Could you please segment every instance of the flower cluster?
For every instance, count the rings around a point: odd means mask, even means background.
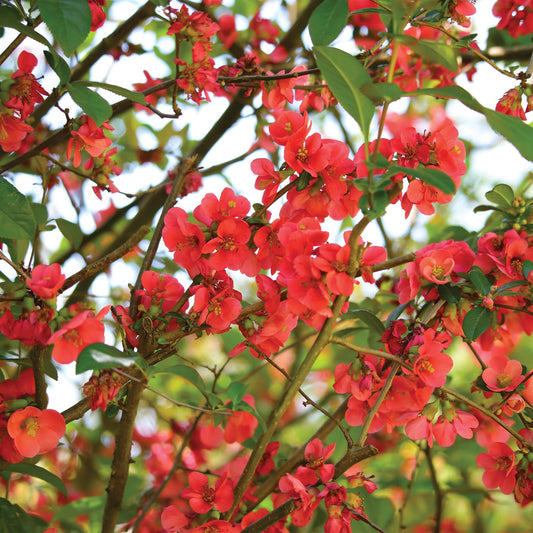
[[[36,104],[41,103],[48,94],[41,86],[32,72],[37,64],[37,58],[29,52],[23,51],[18,56],[18,69],[13,73],[9,82],[3,81],[0,85],[0,147],[6,152],[16,151],[20,149],[23,141],[29,132],[33,131],[32,127],[24,121],[32,114]]]

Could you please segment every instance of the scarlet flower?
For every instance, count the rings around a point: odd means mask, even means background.
[[[453,361],[449,355],[442,353],[444,347],[443,344],[434,340],[435,334],[434,330],[429,329],[424,332],[424,342],[419,348],[419,352],[414,364],[414,373],[427,385],[431,387],[441,387],[446,381],[447,375],[453,366]]]
[[[464,438],[469,439],[473,437],[473,429],[478,428],[479,422],[474,415],[458,410],[454,410],[453,414],[444,415],[440,415],[433,429],[433,433],[436,441],[440,446],[447,447],[451,446],[455,441],[457,433]]]
[[[187,218],[187,213],[182,209],[178,207],[173,207],[166,213],[164,221],[165,224],[162,233],[163,240],[169,251],[174,251],[174,261],[188,270],[194,266],[200,258],[202,253],[202,248],[205,242],[205,236],[198,225],[188,222]]]
[[[198,320],[199,325],[205,323],[210,326],[213,333],[221,333],[228,330],[232,322],[238,317],[241,310],[241,304],[239,300],[232,295],[237,291],[226,289],[215,295],[211,295],[206,287],[201,286],[195,291],[195,300],[192,311],[196,313],[200,313]]]
[[[226,425],[224,429],[224,440],[230,444],[236,442],[242,443],[252,437],[258,424],[258,421],[254,415],[247,411],[235,411],[226,418]],[[246,394],[242,399],[251,406],[255,408],[255,403],[254,399],[250,394]]]
[[[295,171],[299,173],[306,171],[314,177],[327,166],[329,162],[325,152],[322,148],[322,139],[319,133],[314,133],[305,140],[305,142],[300,139],[292,137],[288,139],[284,152],[284,158],[288,165]]]
[[[83,395],[87,397],[92,411],[101,408],[104,412],[107,408],[109,401],[113,400],[122,387],[124,380],[121,376],[109,370],[105,370],[98,375],[92,375],[88,382],[83,385]]]
[[[305,458],[307,462],[305,466],[298,469],[305,468],[316,471],[322,482],[325,483],[330,480],[333,476],[335,468],[334,464],[325,462],[333,453],[335,449],[335,444],[330,444],[324,447],[320,439],[315,438],[306,445],[305,452]],[[315,483],[317,480],[317,475],[313,472],[313,481],[310,483]],[[297,472],[296,476],[301,479]]]
[[[24,457],[18,450],[15,445],[14,440],[10,436],[7,429],[8,420],[4,417],[0,417],[0,457],[9,463],[18,463],[23,461]]]
[[[53,345],[52,356],[55,361],[62,364],[66,364],[75,361],[83,349],[87,346],[91,344],[104,341],[104,326],[100,319],[109,311],[110,306],[101,310],[95,318],[93,311],[83,311],[65,324],[50,337],[47,344]]]
[[[166,533],[177,533],[187,526],[191,520],[187,516],[174,505],[171,505],[164,508],[161,515],[161,524]]]
[[[269,125],[269,131],[272,138],[277,144],[285,146],[290,138],[298,139],[303,141],[309,132],[311,125],[309,122],[307,113],[305,112],[302,114],[292,110],[288,110],[275,115],[277,120]]]
[[[202,200],[200,205],[194,209],[193,215],[198,221],[203,223],[207,226],[211,226],[214,221],[221,221],[228,217],[237,218],[241,218],[247,215],[250,208],[250,201],[243,196],[237,195],[231,188],[227,187],[222,192],[219,200],[214,193],[207,193]]]
[[[515,484],[516,469],[515,460],[515,454],[511,448],[506,444],[502,442],[492,442],[488,447],[488,453],[482,453],[477,457],[476,464],[485,469],[482,480],[485,486],[490,489],[494,489],[499,488],[503,494],[512,494]]]
[[[181,496],[189,500],[189,504],[192,510],[200,514],[206,513],[214,508],[218,511],[224,512],[230,509],[233,503],[233,487],[226,474],[219,477],[216,481],[214,487],[210,486],[208,476],[199,472],[191,472],[188,476],[189,487],[182,492]]]
[[[54,410],[49,409],[41,410],[35,407],[29,406],[24,409],[20,409],[12,413],[8,421],[7,429],[9,434],[13,439],[17,450],[25,457],[31,457],[48,452],[57,446],[60,438],[64,435],[66,427],[64,419],[60,413]]]
[[[32,71],[37,64],[37,60],[34,55],[23,50],[20,54],[17,62],[19,69],[12,74],[13,83],[9,87],[10,98],[3,104],[7,107],[16,110],[20,115],[20,119],[25,120],[34,111],[35,104],[43,102],[43,96],[47,96],[48,94],[37,81]]]
[[[513,116],[516,116],[520,118],[525,121],[526,117],[525,113],[522,107],[522,96],[518,89],[514,88],[506,92],[500,99],[496,105],[496,111]]]
[[[488,365],[482,374],[482,378],[489,389],[495,392],[508,391],[512,391],[520,384],[523,379],[522,372],[522,366],[519,361],[511,359],[504,355],[495,355],[488,360]]]
[[[308,524],[312,517],[314,510],[320,502],[320,499],[314,498],[313,489],[304,487],[306,486],[294,476],[290,474],[285,474],[280,480],[278,485],[281,492],[286,493],[290,497],[295,499],[298,508],[291,513],[292,524],[299,527],[304,527]]]
[[[136,291],[136,296],[141,298],[140,303],[145,311],[150,311],[153,305],[160,307],[164,314],[171,310],[184,293],[184,288],[174,277],[169,274],[160,275],[150,270],[143,273],[141,280],[144,289]]]
[[[33,370],[32,368],[25,368],[16,379],[6,379],[0,383],[0,399],[11,399],[22,398],[26,396],[35,396],[35,382]]]
[[[2,111],[2,107],[0,104],[0,147],[6,152],[10,152],[19,150],[26,135],[33,130],[33,128],[20,119],[12,115],[9,110]]]
[[[522,0],[497,0],[492,9],[492,13],[501,20],[497,24],[497,30],[506,29],[515,40],[521,35],[527,35],[533,32],[533,8]]]
[[[34,267],[31,273],[31,277],[26,280],[28,286],[32,292],[41,298],[47,300],[55,298],[60,288],[62,287],[65,280],[65,275],[61,273],[61,268],[58,263],[54,263],[48,266],[46,265],[38,265]]]
[[[106,19],[106,15],[101,6],[106,6],[106,0],[88,0],[91,13],[91,26],[90,31],[95,31],[103,25]]]
[[[111,139],[107,138],[104,134],[103,128],[111,131],[115,128],[104,122],[101,127],[97,126],[94,120],[90,117],[83,115],[80,119],[81,125],[77,131],[72,131],[67,148],[66,156],[70,160],[72,154],[74,154],[73,163],[76,168],[81,164],[81,150],[85,149],[92,157],[99,157],[112,143]]]
[[[246,246],[251,236],[251,231],[249,226],[245,221],[234,218],[225,218],[219,225],[217,229],[217,237],[210,240],[202,247],[202,254],[210,254],[209,259],[209,265],[216,270],[222,270],[226,268],[233,270],[239,270],[248,258],[252,251]]]

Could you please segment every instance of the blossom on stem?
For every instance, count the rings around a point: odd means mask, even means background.
[[[219,477],[215,483],[214,487],[210,486],[208,476],[199,472],[191,472],[188,476],[189,487],[184,490],[181,495],[184,498],[189,500],[189,504],[192,510],[200,514],[206,513],[214,508],[217,511],[224,512],[230,509],[233,503],[233,487],[225,474]]]
[[[65,275],[61,273],[61,267],[57,262],[50,265],[38,265],[34,267],[31,273],[31,277],[26,280],[28,286],[34,294],[46,300],[50,300],[56,297],[65,280]]]
[[[514,488],[516,471],[515,454],[511,448],[506,444],[502,442],[494,442],[489,444],[487,453],[482,453],[477,457],[476,464],[485,469],[482,480],[485,486],[490,489],[494,489],[499,488],[503,494],[511,494]]]
[[[64,435],[66,427],[64,418],[59,412],[49,409],[41,410],[35,407],[29,406],[24,409],[20,409],[12,413],[8,421],[7,428],[9,434],[13,439],[17,450],[25,457],[33,457],[39,454],[45,453],[56,447],[60,438]]]

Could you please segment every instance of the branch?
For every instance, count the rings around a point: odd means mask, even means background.
[[[442,490],[438,481],[437,474],[433,461],[431,448],[426,445],[424,449],[426,456],[430,473],[431,480],[433,485],[435,494],[436,510],[434,533],[440,533],[441,529],[441,525],[443,510],[443,494]]]
[[[150,229],[146,226],[142,226],[124,243],[113,251],[101,258],[89,264],[73,275],[66,279],[62,287],[58,292],[60,294],[77,283],[98,273],[104,270],[113,263],[135,248],[136,245],[149,233]]]
[[[132,441],[134,425],[140,401],[144,387],[144,383],[139,383],[133,382],[130,386],[125,405],[120,422],[115,442],[115,447],[111,469],[111,473],[107,489],[107,497],[103,515],[101,533],[114,533],[118,518],[122,505],[123,496],[128,476]]]

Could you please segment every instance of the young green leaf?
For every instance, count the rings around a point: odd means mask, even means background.
[[[478,266],[473,266],[469,273],[470,280],[477,290],[484,296],[488,295],[491,289],[492,285],[483,272]]]
[[[100,95],[81,84],[76,82],[74,83],[68,83],[67,88],[70,95],[77,105],[100,126],[112,115],[112,108],[108,102],[102,97]]]
[[[135,363],[134,359],[125,355],[123,352],[112,346],[107,345],[103,343],[93,343],[82,350],[78,357],[76,364],[76,375],[88,370],[103,369],[121,367],[129,367]]]
[[[0,239],[32,239],[35,233],[36,223],[31,205],[30,200],[18,191],[14,186],[4,179],[0,177]]]
[[[428,184],[440,190],[446,194],[454,194],[456,191],[456,186],[452,179],[449,175],[438,169],[424,167],[420,166],[416,168],[410,168],[397,165],[390,165],[388,174],[393,174],[402,173],[416,177]]]
[[[101,82],[80,80],[75,82],[75,85],[78,85],[90,87],[95,87],[107,90],[125,98],[131,101],[142,105],[146,105],[146,101],[145,96],[141,93],[129,90],[119,86],[111,84]]]
[[[3,467],[3,471],[18,473],[40,479],[51,485],[68,498],[68,492],[62,480],[51,472],[40,466],[29,463],[16,463],[14,464],[9,464]]]
[[[370,76],[362,65],[356,58],[344,51],[334,48],[322,46],[315,46],[313,50],[319,67],[331,91],[342,106],[358,123],[366,141],[368,141],[370,124],[374,115],[375,109],[371,100],[361,92],[360,87],[372,83]]]
[[[505,184],[497,184],[492,190],[487,192],[485,196],[487,200],[501,207],[506,210],[510,208],[515,198],[514,190],[509,185]]]
[[[42,18],[54,37],[60,45],[66,56],[71,56],[79,45],[84,41],[90,30],[92,17],[88,2],[76,0],[39,0],[39,8]]]
[[[490,310],[485,307],[476,307],[467,312],[463,320],[463,331],[467,341],[474,341],[487,330],[491,323],[492,315]]]
[[[346,25],[349,10],[347,0],[324,0],[312,13],[309,23],[309,30],[312,42],[316,46],[328,45],[336,38]]]

